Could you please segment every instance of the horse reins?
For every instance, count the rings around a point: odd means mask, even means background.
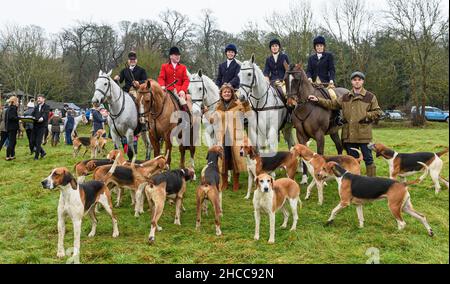
[[[205,99],[207,94],[208,94],[208,90],[206,89],[205,84],[203,79],[195,81],[190,81],[190,83],[202,83],[202,98],[200,99],[192,99],[192,102],[195,104],[202,103],[199,105],[201,109],[202,107],[205,103]],[[220,101],[220,99],[215,102],[209,105],[205,105],[207,106],[205,107],[209,109],[212,106],[216,104]]]

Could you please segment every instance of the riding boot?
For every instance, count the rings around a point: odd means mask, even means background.
[[[227,189],[229,185],[228,180],[228,172],[227,170],[224,174],[223,172],[221,179],[222,177],[222,186],[221,190],[222,192],[226,190]]]
[[[240,174],[241,173],[234,173],[233,176],[233,192],[237,192],[239,190],[240,186],[239,182]]]
[[[376,168],[375,164],[371,164],[373,165],[366,166],[366,175],[369,177],[375,177],[377,176],[376,172]]]

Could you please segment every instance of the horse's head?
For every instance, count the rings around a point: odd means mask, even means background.
[[[88,120],[86,116],[86,114],[84,111],[81,115],[81,122],[85,125],[87,125],[89,121]]]
[[[207,90],[206,88],[202,70],[200,69],[197,74],[192,74],[190,77],[189,93],[190,93],[193,102],[203,103]]]
[[[99,76],[94,85],[95,85],[95,90],[94,95],[92,99],[92,103],[95,105],[99,105],[103,103],[108,100],[111,96],[112,80],[111,78],[112,70],[108,73],[105,73],[102,71],[99,72]]]
[[[289,66],[285,66],[287,70],[285,74],[285,78],[284,79],[286,84],[286,88],[288,101],[288,106],[295,106],[302,98],[302,92],[301,87],[306,78],[306,75],[303,69],[302,64],[292,64]]]
[[[255,55],[253,54],[250,60],[246,61],[243,62],[241,66],[241,70],[239,74],[240,82],[240,90],[241,90],[239,99],[242,101],[248,101],[254,87],[256,86],[257,82],[257,77],[256,73],[257,67],[255,63]]]
[[[138,101],[139,111],[139,119],[140,123],[145,124],[146,120],[145,116],[146,112],[146,107],[147,105],[149,109],[151,107],[149,106],[151,101],[152,95],[152,81],[148,79],[145,83],[141,84],[138,90],[137,103]]]

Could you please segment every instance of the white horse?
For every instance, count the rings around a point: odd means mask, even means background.
[[[212,79],[211,79],[202,73],[202,69],[196,74],[190,75],[190,81],[189,92],[191,96],[193,105],[192,107],[194,116],[198,117],[202,117],[202,110],[204,106],[208,109],[208,113],[215,113],[218,102],[219,104],[220,98],[219,89]],[[205,117],[202,121],[205,128],[205,141],[208,147],[211,147],[217,144],[214,133],[214,128]]]
[[[294,146],[294,141],[292,133],[292,126],[283,127],[286,122],[288,111],[285,105],[279,96],[277,92],[266,79],[261,69],[255,63],[255,57],[253,54],[251,59],[242,63],[239,75],[240,79],[240,99],[250,103],[255,115],[256,121],[249,122],[249,136],[252,142],[261,147],[269,146],[270,153],[276,152],[278,143],[278,134],[282,127],[284,136],[290,148]]]
[[[127,139],[128,149],[132,150],[134,162],[136,159],[136,154],[133,147],[134,137],[134,132],[138,125],[138,112],[134,101],[129,94],[123,91],[119,85],[115,83],[111,77],[112,71],[105,73],[101,70],[99,73],[99,77],[95,83],[95,92],[92,101],[93,104],[101,104],[105,102],[109,104],[109,109],[108,124],[110,128],[113,142],[118,150],[121,146],[121,138],[124,137]],[[150,145],[146,145],[147,149],[151,146]]]

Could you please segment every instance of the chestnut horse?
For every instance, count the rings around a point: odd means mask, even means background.
[[[180,124],[181,116],[180,106],[170,94],[163,91],[163,90],[157,81],[149,79],[139,87],[137,101],[139,105],[140,119],[141,123],[147,123],[149,131],[150,139],[154,149],[154,153],[155,157],[161,155],[161,141],[164,141],[166,146],[165,153],[168,157],[167,164],[171,166],[172,143],[172,139],[171,135],[175,128]],[[195,165],[194,159],[195,155],[195,148],[192,137],[192,127],[191,129],[191,141],[190,146],[185,146],[181,145],[179,149],[181,154],[180,164],[180,168],[185,168],[185,159],[186,149],[189,149],[191,156],[191,165],[193,169]],[[180,134],[177,138],[182,138]],[[178,121],[175,123],[172,121]]]
[[[296,107],[292,115],[292,121],[297,131],[297,136],[299,143],[306,145],[311,138],[317,141],[317,153],[323,156],[325,145],[325,135],[330,135],[340,156],[343,152],[343,148],[341,140],[339,136],[339,127],[335,125],[332,120],[332,111],[324,108],[314,103],[308,101],[308,97],[312,95],[321,98],[330,99],[326,93],[315,87],[309,82],[301,64],[290,65],[285,76],[288,98],[288,105]],[[336,96],[341,97],[350,91],[344,88],[335,88]],[[302,184],[307,183],[307,167],[304,165],[303,177]]]

